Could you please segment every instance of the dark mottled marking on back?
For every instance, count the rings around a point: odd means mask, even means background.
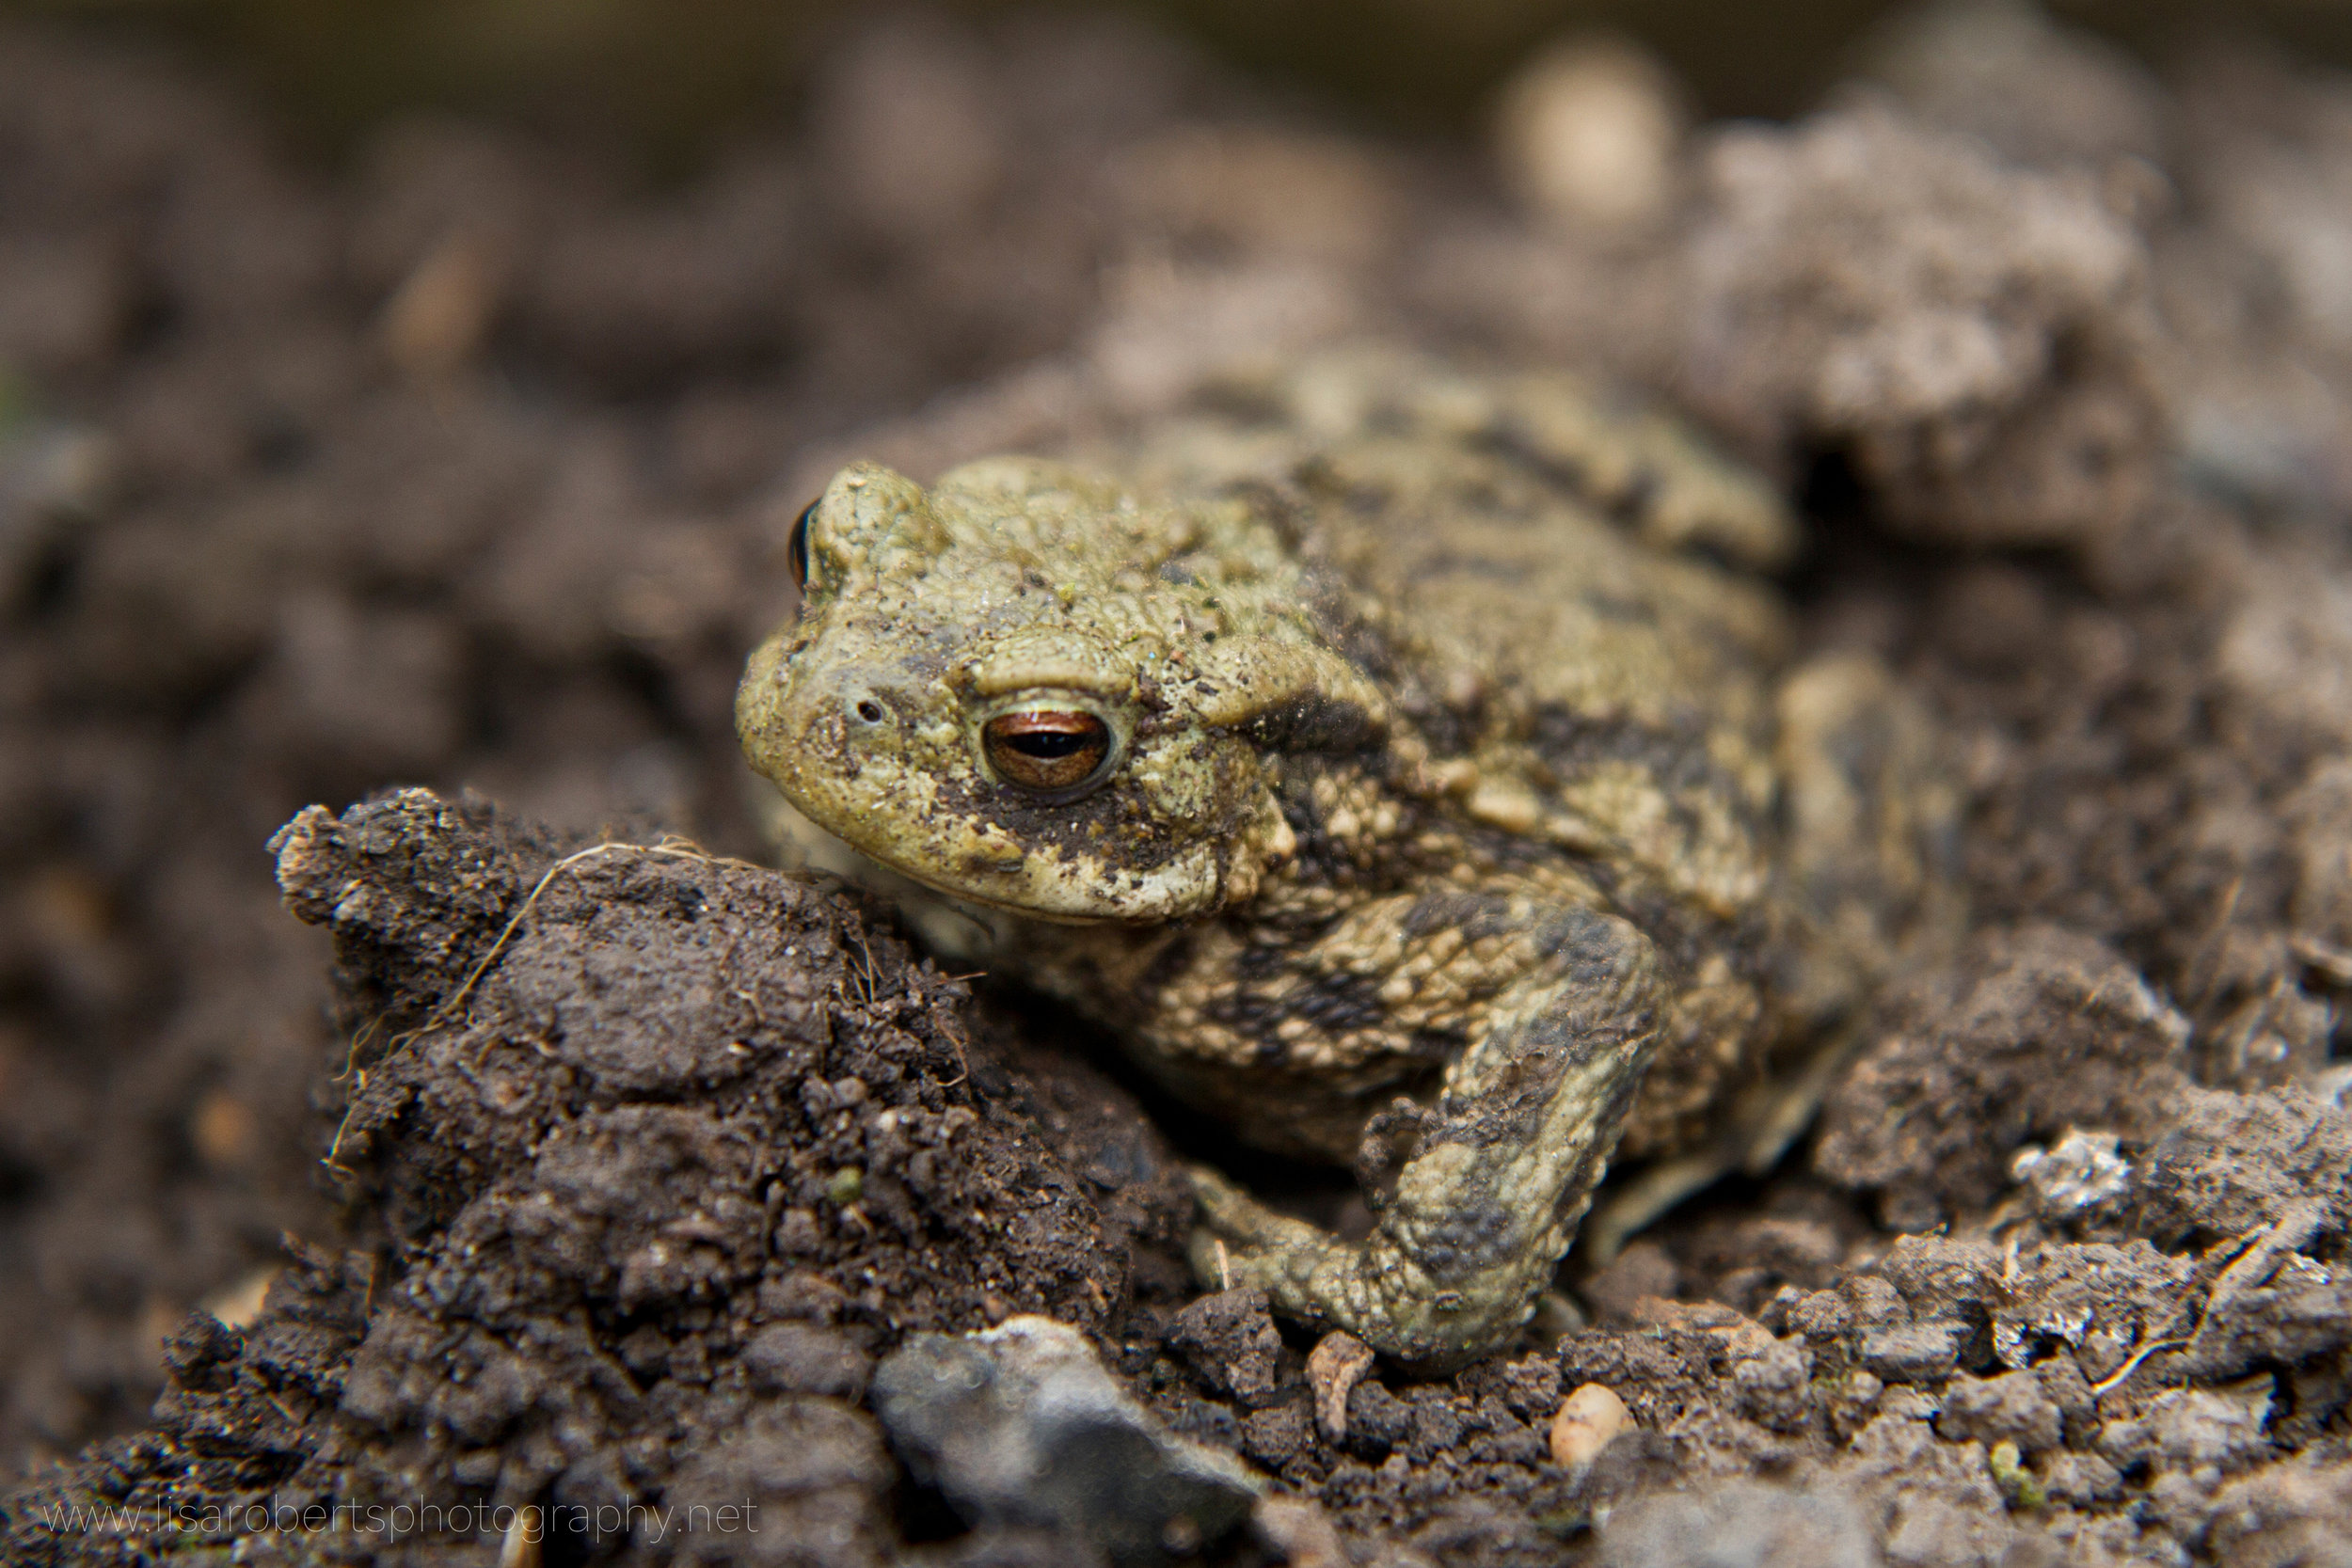
[[[1193,961],[1196,939],[1190,929],[1181,931],[1165,943],[1152,959],[1136,986],[1136,1003],[1147,1009],[1158,995],[1182,976]]]
[[[1535,710],[1528,737],[1545,762],[1564,776],[1578,776],[1607,761],[1637,764],[1668,791],[1706,791],[1732,800],[1739,796],[1735,782],[1708,756],[1704,726],[1693,718],[1662,728],[1645,725],[1621,717],[1591,714],[1558,704],[1544,704]]]
[[[1471,439],[1474,448],[1507,459],[1565,495],[1587,502],[1616,524],[1636,525],[1652,508],[1663,484],[1662,477],[1647,464],[1636,467],[1623,487],[1613,491],[1602,486],[1585,466],[1572,459],[1542,451],[1518,421],[1506,418],[1490,425]]]
[[[1502,582],[1515,582],[1524,576],[1526,569],[1523,563],[1451,551],[1434,553],[1421,559],[1416,564],[1419,574],[1424,578],[1458,576]]]
[[[1315,974],[1302,995],[1295,992],[1290,999],[1290,1016],[1304,1018],[1329,1035],[1343,1035],[1377,1026],[1386,1015],[1387,1008],[1378,996],[1382,977],[1340,972]]]
[[[1422,894],[1406,913],[1403,928],[1409,939],[1419,942],[1448,928],[1459,931],[1466,942],[1514,935],[1519,928],[1509,899],[1494,895],[1440,887]]]
[[[1375,891],[1396,884],[1409,869],[1396,857],[1375,861],[1369,867],[1358,864],[1354,846],[1333,839],[1315,801],[1313,784],[1318,778],[1336,776],[1352,784],[1365,770],[1351,761],[1302,752],[1294,754],[1277,786],[1277,799],[1296,842],[1290,869],[1298,880],[1338,888]],[[1410,838],[1412,816],[1409,812],[1402,838]]]

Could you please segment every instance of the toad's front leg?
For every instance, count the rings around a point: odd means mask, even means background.
[[[1612,914],[1576,908],[1549,910],[1523,926],[1531,964],[1486,1001],[1483,1029],[1449,1066],[1434,1106],[1399,1105],[1369,1128],[1359,1168],[1379,1169],[1390,1147],[1405,1155],[1392,1179],[1366,1181],[1377,1227],[1357,1243],[1268,1211],[1213,1172],[1194,1172],[1202,1218],[1191,1243],[1194,1266],[1204,1277],[1263,1287],[1282,1314],[1349,1331],[1394,1359],[1434,1370],[1458,1364],[1504,1343],[1520,1326],[1568,1245],[1607,1164],[1657,1042],[1660,984],[1656,951],[1638,928]]]

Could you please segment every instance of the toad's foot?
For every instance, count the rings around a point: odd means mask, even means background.
[[[1275,1213],[1212,1171],[1197,1167],[1190,1173],[1202,1221],[1193,1233],[1189,1254],[1197,1275],[1207,1281],[1262,1288],[1283,1315],[1346,1329],[1387,1355],[1413,1366],[1441,1370],[1506,1341],[1525,1319],[1534,1295],[1549,1276],[1554,1260],[1536,1253],[1491,1266],[1463,1287],[1447,1283],[1406,1248],[1378,1234],[1359,1243],[1349,1243],[1305,1222]]]
[[[1620,918],[1573,910],[1557,918],[1545,970],[1498,1000],[1487,1034],[1453,1062],[1434,1108],[1401,1102],[1372,1123],[1359,1164],[1379,1220],[1372,1236],[1354,1243],[1267,1210],[1213,1171],[1191,1173],[1201,1218],[1189,1248],[1196,1273],[1207,1282],[1263,1287],[1282,1315],[1349,1331],[1390,1357],[1418,1368],[1441,1370],[1500,1347],[1519,1328],[1569,1243],[1609,1158],[1656,1043],[1654,955],[1645,938]],[[1379,1180],[1381,1145],[1395,1140],[1412,1148],[1391,1180]]]

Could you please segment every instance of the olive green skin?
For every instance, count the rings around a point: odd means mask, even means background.
[[[1376,1223],[1352,1243],[1271,1212],[1202,1169],[1194,1261],[1211,1280],[1263,1285],[1285,1315],[1348,1331],[1406,1363],[1442,1368],[1508,1342],[1569,1244],[1613,1154],[1688,1155],[1719,1172],[1784,1105],[1771,1093],[1906,952],[1954,920],[1941,863],[1956,806],[1925,723],[1874,660],[1846,656],[1796,662],[1786,609],[1756,571],[1787,560],[1797,534],[1775,497],[1663,419],[1614,406],[1565,377],[1480,380],[1372,353],[1224,388],[1207,408],[1072,464],[1009,457],[964,465],[928,488],[872,464],[845,468],[806,516],[803,608],[750,658],[737,705],[743,747],[820,855],[878,869],[927,929],[1096,1016],[1163,1082],[1263,1148],[1354,1164]],[[1035,790],[991,736],[1040,715],[1104,738],[1101,765],[1076,787]]]

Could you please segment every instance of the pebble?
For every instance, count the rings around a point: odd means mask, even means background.
[[[1951,1375],[1967,1331],[1964,1323],[1949,1320],[1938,1320],[1921,1323],[1888,1327],[1869,1332],[1863,1337],[1858,1356],[1866,1368],[1889,1383],[1932,1383]]]
[[[1626,40],[1603,36],[1560,40],[1521,69],[1504,88],[1496,129],[1496,150],[1505,175],[1524,201],[1541,216],[1588,230],[1627,231],[1655,224],[1672,203],[1684,126],[1677,86],[1657,60]]]
[[[911,1473],[936,1489],[972,1525],[1050,1529],[1092,1549],[1121,1568],[1157,1563],[1212,1544],[1248,1520],[1262,1486],[1234,1457],[1171,1434],[1112,1378],[1080,1331],[1044,1316],[1018,1316],[989,1331],[964,1335],[915,1334],[873,1371],[872,1405]]]
[[[1563,1468],[1577,1469],[1591,1464],[1617,1436],[1635,1424],[1627,1405],[1611,1388],[1597,1383],[1587,1383],[1573,1390],[1562,1403],[1549,1432],[1552,1460]]]

